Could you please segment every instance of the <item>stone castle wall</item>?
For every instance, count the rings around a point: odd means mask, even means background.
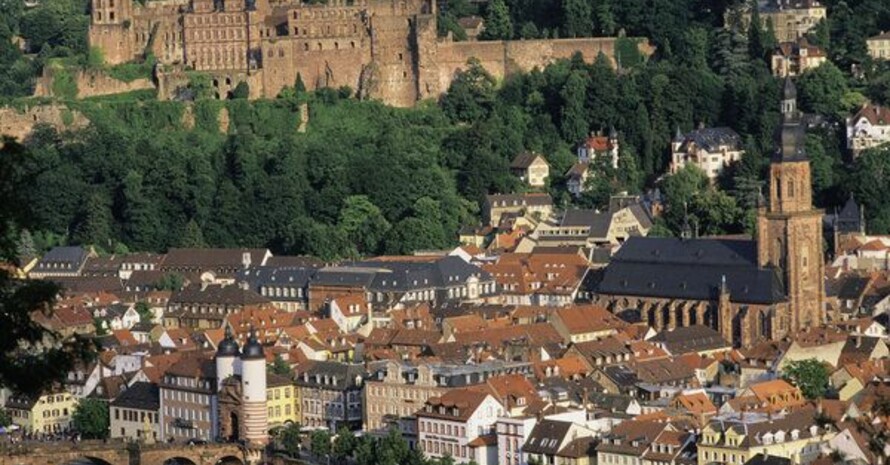
[[[331,0],[325,5],[311,5],[289,0],[254,0],[250,2],[235,0],[162,0],[141,6],[130,0],[92,0],[91,44],[102,48],[109,64],[131,60],[150,48],[161,63],[179,70],[192,69],[207,73],[217,81],[215,93],[223,99],[238,82],[247,81],[251,87],[251,98],[273,98],[286,86],[292,86],[299,74],[308,89],[349,86],[362,97],[374,98],[395,106],[410,106],[423,99],[436,98],[448,88],[457,71],[463,69],[470,58],[476,58],[496,77],[501,78],[511,73],[545,66],[557,59],[570,57],[578,50],[591,62],[601,52],[612,58],[614,54],[614,38],[484,42],[438,41],[434,1],[430,0]],[[159,98],[170,98],[183,81],[172,72],[159,78]],[[640,44],[641,51],[648,55],[652,52],[648,44]]]
[[[0,136],[7,136],[19,141],[23,140],[32,133],[35,127],[40,124],[46,124],[53,127],[59,131],[82,128],[87,126],[89,122],[85,116],[79,112],[69,109],[62,105],[41,105],[22,109],[7,107],[0,107]]]
[[[142,78],[127,82],[118,80],[109,76],[101,70],[79,70],[73,71],[77,89],[77,98],[84,98],[124,93],[139,90],[155,89],[155,85],[151,80]],[[43,75],[35,83],[34,97],[54,97],[53,89],[52,91],[55,70],[45,66]]]
[[[569,58],[577,52],[581,52],[585,60],[591,62],[596,59],[599,53],[603,53],[614,62],[614,38],[584,38],[578,39],[527,40],[513,41],[440,42],[437,47],[439,76],[439,85],[441,89],[446,90],[457,73],[465,68],[467,61],[471,58],[478,59],[486,70],[498,79],[502,78],[512,73],[529,71],[536,67],[542,68],[556,60]],[[648,56],[653,52],[652,46],[644,42],[639,45],[640,52]]]

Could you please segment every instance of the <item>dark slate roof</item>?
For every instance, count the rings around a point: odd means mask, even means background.
[[[757,267],[756,242],[743,240],[655,238],[631,237],[613,257],[595,291],[599,294],[673,298],[691,300],[716,300],[724,278],[733,301],[743,303],[771,304],[785,299],[784,287],[775,269]]]
[[[511,168],[518,169],[527,169],[540,155],[533,152],[526,152],[521,153],[515,157],[511,163]]]
[[[570,209],[566,210],[560,223],[561,227],[589,227],[590,231],[589,235],[592,237],[604,237],[608,232],[612,218],[612,213],[604,213],[589,209]]]
[[[682,141],[680,150],[685,151],[690,142],[710,152],[714,152],[718,151],[720,146],[724,145],[728,145],[733,148],[741,148],[741,138],[735,131],[727,127],[718,127],[716,128],[703,128],[695,130],[684,135]]]
[[[640,381],[636,373],[625,365],[614,365],[603,367],[601,370],[605,376],[611,380],[615,384],[621,388],[632,388]]]
[[[122,392],[111,402],[111,406],[116,407],[155,411],[159,411],[159,388],[156,384],[145,382],[137,382]]]
[[[312,267],[289,267],[267,266],[260,266],[258,267],[252,267],[240,271],[235,279],[239,282],[246,282],[251,290],[259,294],[262,288],[272,286],[294,288],[306,288],[318,271],[318,268]],[[285,295],[286,296],[276,296],[274,300],[305,300],[301,297]]]
[[[664,345],[669,352],[675,355],[679,355],[692,352],[698,352],[730,347],[731,345],[723,339],[720,333],[709,327],[701,325],[691,325],[693,326],[681,327],[671,330],[665,330],[655,335],[650,341]]]
[[[364,287],[372,291],[389,292],[405,292],[417,289],[442,288],[462,282],[474,275],[485,281],[492,279],[489,273],[455,256],[446,256],[434,261],[372,261],[345,263],[338,267],[319,270],[312,283],[323,285],[358,286]]]
[[[52,268],[48,266],[51,263],[60,263],[64,264],[73,270],[77,270],[84,263],[89,253],[81,247],[75,246],[68,247],[55,247],[46,253],[37,263],[33,271],[59,271],[59,268]]]
[[[302,387],[318,388],[332,390],[345,390],[358,388],[362,385],[356,383],[357,378],[361,379],[364,375],[364,369],[362,365],[352,364],[347,364],[330,361],[313,361],[301,366],[299,370],[299,374],[295,377],[295,384]]]
[[[233,305],[257,305],[271,302],[268,299],[251,290],[245,290],[236,285],[210,285],[204,286],[197,284],[187,286],[180,291],[173,294],[170,299],[170,303],[199,303]]]
[[[870,280],[868,277],[853,275],[852,275],[841,278],[841,282],[838,290],[837,297],[841,299],[850,300],[855,300],[859,298],[866,289]]]
[[[549,420],[545,419],[537,423],[531,432],[523,447],[523,452],[527,453],[547,455],[554,455],[558,453],[560,446],[569,432],[571,428],[572,423],[563,421]]]

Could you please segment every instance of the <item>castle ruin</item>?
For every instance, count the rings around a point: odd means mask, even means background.
[[[249,83],[251,98],[274,97],[286,86],[292,86],[299,74],[308,89],[348,86],[357,91],[359,96],[378,99],[395,106],[410,106],[422,99],[437,97],[447,89],[455,75],[471,57],[478,58],[488,71],[499,78],[516,71],[527,71],[580,51],[590,62],[601,52],[613,58],[615,39],[607,38],[472,42],[458,42],[437,38],[436,3],[432,0],[330,0],[325,4],[311,4],[293,0],[142,0],[92,0],[89,42],[103,51],[107,64],[117,64],[138,59],[148,53],[153,54],[161,65],[158,74],[160,98],[171,98],[176,88],[187,82],[186,71],[191,70],[210,74],[217,98],[226,98],[239,82]],[[646,56],[653,51],[647,41],[640,41],[639,48]]]

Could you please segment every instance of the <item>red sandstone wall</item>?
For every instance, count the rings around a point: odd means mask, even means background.
[[[29,135],[37,124],[47,124],[55,128],[59,131],[86,127],[89,122],[83,114],[60,105],[47,105],[35,106],[23,110],[7,107],[0,107],[0,136],[9,136],[20,141]]]
[[[359,38],[316,38],[309,40],[280,40],[276,42],[263,43],[263,68],[262,73],[263,95],[269,98],[277,96],[283,87],[293,85],[299,72],[307,89],[312,90],[321,87],[334,87],[349,86],[354,89],[358,89],[359,81],[362,65],[370,61],[370,52],[367,42]]]
[[[585,39],[565,39],[543,40],[458,42],[441,41],[438,45],[439,86],[442,92],[447,90],[457,71],[464,69],[469,58],[476,58],[491,74],[500,79],[511,73],[522,71],[529,71],[535,67],[543,67],[556,60],[570,57],[579,50],[586,60],[592,62],[600,52],[614,60],[614,38],[587,38]],[[641,43],[640,50],[649,56],[653,50],[647,43]]]

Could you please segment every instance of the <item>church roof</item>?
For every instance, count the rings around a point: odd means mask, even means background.
[[[605,270],[603,277],[596,290],[598,294],[624,295],[710,301],[717,299],[724,279],[732,301],[741,303],[770,304],[785,300],[785,289],[775,269],[757,267],[756,242],[744,240],[655,238],[631,237],[622,247]]]

